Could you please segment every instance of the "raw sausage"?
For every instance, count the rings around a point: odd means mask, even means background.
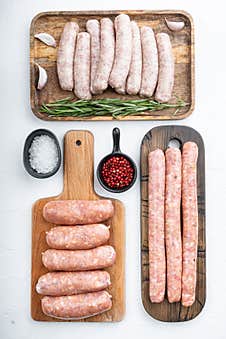
[[[76,96],[80,99],[88,100],[91,99],[90,84],[90,37],[89,33],[85,32],[82,32],[78,34],[75,52],[74,63],[74,92]]]
[[[159,71],[158,82],[156,91],[155,95],[155,99],[160,102],[167,102],[171,99],[174,82],[174,60],[172,48],[170,40],[169,35],[165,33],[158,33],[156,36],[158,50],[159,60]]]
[[[163,151],[157,148],[155,151],[149,153],[149,181],[148,185],[149,203],[149,274],[149,294],[151,302],[155,303],[159,303],[163,301],[165,292],[166,269],[165,252],[164,229],[164,208],[165,186],[165,157]]]
[[[169,303],[181,301],[181,289],[182,267],[182,252],[181,229],[181,223],[180,219],[181,207],[181,151],[177,148],[168,148],[165,153],[166,163],[166,180],[165,203],[165,227],[167,270],[167,294]]]
[[[114,248],[108,245],[104,245],[93,249],[85,250],[78,250],[74,251],[70,250],[61,250],[49,249],[42,253],[42,260],[43,264],[48,270],[53,271],[77,271],[92,270],[99,269],[112,266],[114,263],[116,258],[116,254]]]
[[[100,21],[101,29],[100,33],[101,37],[100,45],[101,43],[99,60],[93,84],[93,90],[97,93],[102,93],[108,86],[108,82],[113,63],[114,59],[115,45],[115,38],[113,22],[108,18],[102,18]]]
[[[76,295],[55,297],[51,296],[45,296],[41,301],[42,310],[44,314],[51,317],[70,320],[76,319],[80,319],[90,317],[102,313],[111,309],[112,305],[111,296],[107,291],[103,291],[96,292]]]
[[[190,306],[195,302],[196,282],[197,260],[198,232],[198,216],[197,193],[197,170],[198,146],[193,142],[186,142],[183,147],[182,154],[182,199],[183,221],[183,260],[182,283],[182,302],[183,306]]]
[[[119,88],[123,87],[126,81],[129,71],[131,61],[132,45],[132,36],[130,19],[128,15],[124,14],[119,14],[115,19],[114,23],[116,35],[115,56],[113,67],[110,76],[109,81],[109,85],[113,88]]]
[[[50,201],[44,206],[43,213],[45,220],[51,223],[63,225],[90,224],[101,222],[106,220],[113,216],[114,210],[111,200],[105,200],[66,200]]]
[[[36,289],[37,293],[45,295],[54,296],[59,296],[79,294],[84,293],[98,291],[102,290],[106,288],[111,284],[110,280],[110,276],[108,272],[99,270],[94,271],[74,272],[50,272],[41,276],[38,281],[36,285]]]
[[[141,29],[141,34],[142,56],[142,77],[141,82],[140,95],[144,97],[151,97],[153,94],[156,87],[157,82],[158,78],[158,54],[155,36],[152,28],[144,25]]]
[[[92,93],[95,94],[96,94],[93,88],[93,84],[96,73],[97,68],[99,60],[100,48],[100,25],[99,21],[95,19],[92,19],[87,21],[86,26],[87,31],[90,35],[91,39],[91,81],[90,88]]]
[[[49,247],[55,249],[68,249],[72,250],[83,249],[88,249],[92,248],[97,247],[106,243],[109,239],[110,235],[109,228],[102,224],[92,224],[94,225],[74,226],[59,226],[52,228],[47,232],[46,236],[46,240]]]
[[[65,90],[72,91],[74,85],[73,76],[73,68],[74,54],[76,42],[76,36],[79,31],[79,27],[77,23],[73,22],[69,22],[65,24],[63,31],[61,35],[60,41],[57,54],[57,70],[59,82],[62,89]]]
[[[126,89],[127,89],[127,93],[131,95],[135,95],[139,92],[141,83],[142,61],[141,41],[140,36],[140,31],[138,26],[136,22],[135,21],[131,21],[132,39],[132,55],[129,73],[127,80]]]

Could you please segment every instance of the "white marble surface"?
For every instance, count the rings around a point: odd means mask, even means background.
[[[224,1],[214,1],[180,0],[149,2],[143,0],[131,1],[97,1],[47,0],[32,1],[0,0],[1,59],[0,66],[1,130],[1,160],[0,171],[1,187],[0,191],[1,199],[0,209],[1,221],[0,250],[0,339],[94,338],[103,339],[122,338],[126,336],[132,338],[146,338],[189,339],[201,336],[206,339],[226,339],[225,305],[226,299],[225,281],[226,277],[226,253],[225,249],[226,227],[225,211],[226,195],[226,161],[225,148],[226,98],[225,93],[226,61],[225,34],[226,36],[225,13],[226,6]],[[22,163],[22,151],[25,138],[30,131],[42,127],[51,129],[61,140],[68,129],[90,129],[95,136],[95,165],[107,153],[111,150],[111,131],[114,126],[120,127],[122,136],[121,141],[122,149],[133,157],[138,165],[140,145],[143,135],[154,126],[168,124],[166,122],[44,122],[34,117],[31,111],[29,101],[29,27],[32,17],[40,11],[55,10],[120,9],[184,9],[191,13],[195,21],[196,63],[196,104],[194,113],[187,119],[175,123],[194,127],[201,133],[204,139],[206,150],[207,227],[207,300],[204,310],[195,320],[185,323],[168,324],[155,321],[145,312],[141,302],[140,283],[140,220],[139,211],[140,200],[139,180],[131,191],[117,196],[126,204],[126,315],[122,322],[113,324],[87,323],[46,323],[34,322],[30,316],[30,268],[31,246],[31,205],[38,198],[59,193],[62,187],[62,169],[54,177],[41,181],[30,177],[24,170]],[[95,183],[97,192],[106,195],[99,185]]]

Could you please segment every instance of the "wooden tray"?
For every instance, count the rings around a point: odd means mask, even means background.
[[[141,147],[141,265],[142,287],[142,299],[145,310],[155,319],[168,322],[175,322],[191,320],[197,316],[201,311],[205,303],[206,295],[206,251],[205,228],[205,157],[204,146],[202,138],[194,129],[183,126],[162,126],[151,129],[143,139]],[[166,299],[161,303],[157,304],[150,301],[149,296],[149,267],[148,244],[148,153],[158,148],[165,150],[168,144],[171,139],[177,139],[182,145],[188,141],[193,141],[198,145],[199,153],[197,166],[198,206],[198,218],[199,222],[198,239],[197,281],[196,294],[196,299],[194,304],[190,307],[183,307],[180,302],[170,304]]]
[[[64,144],[64,184],[63,191],[59,196],[40,199],[33,205],[32,218],[32,265],[31,288],[31,315],[34,320],[41,321],[63,321],[46,316],[42,313],[40,301],[41,297],[35,290],[35,286],[39,277],[48,271],[41,262],[41,253],[48,248],[45,238],[45,232],[55,225],[45,221],[42,215],[43,206],[50,200],[73,199],[97,200],[103,198],[97,195],[93,188],[93,173],[94,169],[93,160],[93,143],[94,145],[93,135],[87,131],[70,131],[65,135]],[[109,322],[122,320],[125,311],[124,290],[124,267],[125,255],[124,251],[125,247],[124,214],[124,206],[119,200],[111,199],[114,205],[115,211],[114,216],[105,223],[111,226],[110,231],[111,234],[109,242],[115,248],[117,256],[115,264],[111,268],[105,269],[110,273],[112,285],[108,290],[112,296],[113,306],[111,310],[102,314],[78,321],[89,322]],[[75,144],[79,140],[81,145]]]
[[[52,34],[55,38],[58,46],[61,33],[66,22],[69,21],[76,21],[79,25],[81,30],[85,30],[85,24],[87,20],[93,18],[100,19],[103,17],[109,17],[113,20],[115,16],[121,13],[127,13],[131,19],[137,21],[139,26],[150,25],[156,33],[161,32],[167,32],[170,36],[172,42],[175,59],[175,82],[173,94],[174,103],[177,97],[190,104],[183,108],[175,115],[175,109],[169,109],[157,112],[149,112],[144,116],[129,116],[122,119],[125,120],[174,120],[184,118],[191,114],[194,108],[194,30],[193,21],[190,15],[183,11],[166,10],[160,11],[134,10],[133,11],[89,11],[83,12],[79,11],[71,12],[47,12],[41,13],[33,18],[30,29],[30,98],[32,111],[38,117],[45,120],[112,120],[112,117],[91,117],[87,118],[65,117],[49,117],[44,113],[39,112],[40,105],[70,96],[74,96],[72,92],[64,91],[60,89],[57,76],[56,67],[56,48],[48,47],[43,43],[34,38],[35,33],[46,32]],[[34,62],[38,63],[46,69],[48,73],[48,82],[45,88],[41,91],[36,90],[35,85],[35,69]],[[165,17],[172,20],[182,20],[186,23],[183,30],[176,33],[171,32],[167,27],[165,23]],[[101,94],[92,98],[108,98],[135,99],[140,98],[137,96],[121,96],[110,89]]]

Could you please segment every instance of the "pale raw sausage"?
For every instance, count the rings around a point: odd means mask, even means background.
[[[92,224],[94,225],[72,226],[59,226],[52,228],[47,232],[46,236],[46,240],[49,247],[55,249],[68,249],[72,250],[83,249],[88,249],[92,248],[97,247],[104,244],[109,240],[110,234],[108,227],[102,224]]]
[[[141,84],[142,61],[141,41],[140,36],[140,30],[136,22],[135,21],[131,21],[132,39],[132,55],[129,73],[127,80],[126,87],[127,93],[131,95],[135,95],[139,92]]]
[[[198,231],[198,215],[197,192],[197,170],[198,148],[194,142],[186,142],[183,147],[182,154],[182,199],[183,221],[183,260],[182,283],[182,302],[183,306],[191,306],[195,300],[196,286],[197,264]]]
[[[101,29],[100,33],[101,37],[100,45],[100,53],[99,60],[93,84],[93,90],[97,93],[102,93],[108,86],[108,82],[113,63],[114,59],[115,47],[115,36],[113,22],[108,18],[102,18],[100,21]]]
[[[149,203],[149,233],[148,237],[149,241],[149,296],[152,303],[159,303],[164,300],[166,277],[165,243],[164,234],[164,209],[165,187],[165,157],[163,151],[159,149],[157,149],[149,153],[149,181],[148,185]]]
[[[74,86],[73,75],[73,68],[74,56],[76,41],[76,36],[79,31],[79,27],[77,23],[73,22],[69,22],[65,24],[63,31],[61,35],[60,41],[57,53],[57,70],[59,82],[62,89],[65,90],[72,91]]]
[[[141,82],[140,95],[146,97],[151,97],[153,94],[156,87],[158,76],[158,54],[156,42],[155,35],[151,27],[143,26],[141,29],[141,35],[142,57],[142,75]]]
[[[174,82],[174,60],[172,48],[170,39],[168,34],[164,33],[158,33],[156,36],[157,45],[158,49],[159,61],[159,71],[158,82],[155,95],[155,99],[160,102],[167,102],[171,99]]]
[[[90,35],[91,39],[91,79],[90,88],[92,93],[95,94],[96,94],[94,89],[93,88],[93,84],[96,73],[97,68],[99,60],[100,48],[100,25],[99,21],[95,19],[91,19],[86,22],[86,27],[87,31]]]
[[[55,296],[59,296],[79,294],[84,293],[98,291],[102,290],[106,288],[111,284],[110,280],[110,276],[108,272],[99,270],[94,271],[74,272],[50,272],[41,276],[38,280],[36,285],[36,289],[37,293],[44,295]]]
[[[82,32],[78,34],[75,52],[74,63],[74,92],[76,96],[80,99],[88,100],[91,99],[90,84],[90,37],[89,33],[85,32]]]
[[[44,266],[50,271],[79,271],[100,269],[112,266],[114,263],[116,258],[116,254],[114,248],[108,245],[104,245],[93,249],[85,250],[78,250],[74,251],[70,250],[61,250],[49,249],[42,253],[42,261]]]
[[[75,295],[69,296],[61,296],[57,297],[49,296],[45,296],[41,301],[41,305],[43,313],[50,317],[62,319],[73,320],[85,318],[93,316],[102,313],[111,309],[112,305],[111,296],[108,292],[104,291],[95,292]]]
[[[114,23],[116,35],[115,55],[113,67],[110,76],[109,81],[109,85],[113,88],[123,88],[126,82],[129,71],[131,61],[132,49],[132,36],[130,19],[128,15],[124,14],[119,14],[115,19]]]
[[[181,151],[177,148],[168,148],[165,153],[166,163],[166,178],[165,201],[165,233],[166,247],[167,269],[167,293],[169,303],[181,301],[181,290],[182,268],[182,251],[181,228],[180,213],[181,215]]]
[[[111,200],[61,200],[51,201],[46,204],[43,209],[43,215],[46,221],[56,224],[65,225],[90,224],[101,222],[106,220],[113,216],[114,210]]]

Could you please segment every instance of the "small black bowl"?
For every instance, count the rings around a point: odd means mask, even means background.
[[[24,166],[27,172],[32,176],[36,178],[41,178],[39,179],[47,178],[54,175],[58,170],[60,168],[61,162],[61,151],[59,143],[57,138],[51,131],[44,129],[38,129],[29,134],[25,141],[23,153],[23,160]],[[29,150],[33,141],[36,136],[40,136],[42,135],[46,135],[52,138],[56,144],[58,156],[58,161],[56,167],[51,171],[47,173],[39,173],[34,169],[31,167],[29,159]]]
[[[121,152],[120,147],[120,132],[119,128],[114,128],[112,133],[113,137],[113,151],[102,159],[99,164],[97,168],[97,177],[99,182],[102,186],[104,188],[108,191],[114,193],[121,193],[126,191],[131,188],[134,184],[136,180],[137,176],[137,168],[135,162],[127,155]],[[106,185],[103,179],[102,174],[102,170],[104,163],[114,156],[120,156],[124,157],[127,161],[129,161],[133,169],[133,178],[129,185],[126,186],[121,188],[112,188]]]

